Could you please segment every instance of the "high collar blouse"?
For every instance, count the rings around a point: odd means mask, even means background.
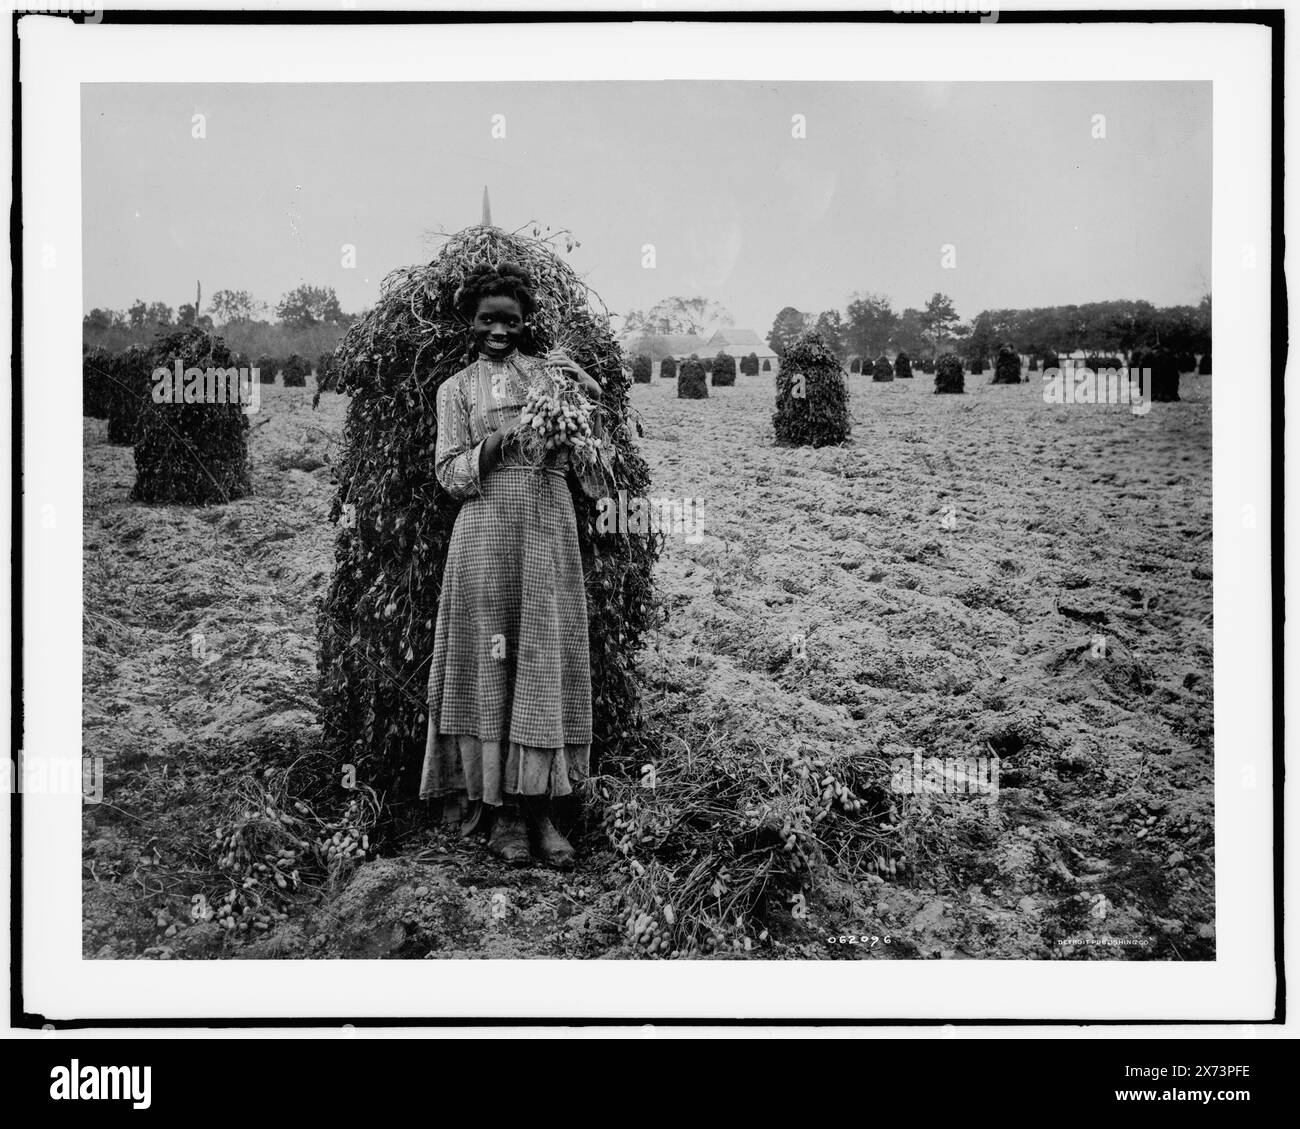
[[[530,385],[539,378],[543,370],[542,361],[516,351],[503,358],[495,359],[481,352],[476,360],[439,386],[436,399],[437,433],[435,456],[435,477],[449,495],[462,500],[482,494],[479,459],[484,441],[501,426],[510,427],[518,421]]]

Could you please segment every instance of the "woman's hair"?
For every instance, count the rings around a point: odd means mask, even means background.
[[[485,266],[477,268],[468,275],[454,297],[455,306],[459,312],[469,320],[474,319],[480,300],[489,297],[508,297],[517,301],[525,318],[531,315],[537,306],[532,290],[532,280],[526,271],[516,264],[507,262],[496,266]]]

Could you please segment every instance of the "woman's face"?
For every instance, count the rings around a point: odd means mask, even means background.
[[[513,298],[505,296],[490,296],[480,300],[473,324],[473,331],[478,348],[490,356],[505,356],[520,345],[524,330],[523,317],[519,302]]]

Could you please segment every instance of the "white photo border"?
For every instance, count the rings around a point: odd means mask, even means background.
[[[707,22],[348,25],[77,25],[65,19],[25,18],[20,23],[22,81],[24,593],[25,758],[64,758],[81,747],[80,667],[82,559],[82,423],[67,404],[68,373],[80,373],[81,275],[81,84],[104,82],[477,82],[496,71],[516,83],[553,81],[561,58],[564,80],[699,80],[856,82],[865,69],[874,81],[983,81],[1195,80],[1213,82],[1213,287],[1216,372],[1231,372],[1231,394],[1215,397],[1213,422],[1217,960],[1197,963],[1105,961],[561,961],[96,961],[82,958],[80,796],[23,796],[23,1009],[50,1020],[189,1020],[386,1018],[653,1019],[917,1020],[1268,1021],[1275,1013],[1271,514],[1272,31],[1261,24],[1123,22],[1109,24],[785,23]],[[1242,528],[1246,504],[1259,514],[1255,529]],[[1242,265],[1246,243],[1258,250],[1253,270]],[[53,529],[41,524],[45,505],[59,515]],[[42,264],[45,248],[55,248],[54,268]],[[57,381],[64,396],[39,395]]]

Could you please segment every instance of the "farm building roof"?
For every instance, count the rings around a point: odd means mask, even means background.
[[[692,353],[703,354],[707,344],[703,338],[694,334],[656,334],[632,333],[625,336],[620,343],[625,352],[634,356],[640,354],[648,355],[652,361],[658,361],[670,356],[688,356]]]
[[[725,327],[717,330],[708,340],[704,347],[710,353],[715,353],[724,349],[731,354],[745,354],[752,352],[761,357],[772,357],[776,355],[768,344],[752,330],[743,328]]]
[[[694,353],[703,358],[725,351],[732,355],[741,356],[752,352],[761,358],[773,358],[777,354],[752,330],[724,326],[708,336],[693,334],[661,334],[630,332],[619,339],[624,352],[630,356],[644,354],[657,362],[669,356],[683,358]]]

